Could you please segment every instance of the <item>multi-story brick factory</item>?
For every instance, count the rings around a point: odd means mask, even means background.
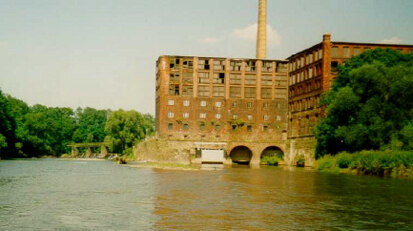
[[[332,81],[337,74],[337,67],[348,59],[369,49],[384,48],[398,49],[403,52],[413,52],[413,45],[397,45],[337,42],[331,41],[329,33],[324,35],[322,42],[295,54],[284,60],[266,59],[266,0],[260,0],[259,7],[257,49],[257,55],[255,59],[241,58],[203,57],[167,55],[159,57],[157,62],[156,85],[156,127],[158,136],[178,145],[181,141],[192,155],[192,160],[201,162],[244,163],[258,164],[264,155],[283,155],[285,164],[294,164],[296,156],[304,155],[306,165],[310,166],[314,162],[315,140],[312,131],[322,115],[320,104],[321,94],[330,89]]]

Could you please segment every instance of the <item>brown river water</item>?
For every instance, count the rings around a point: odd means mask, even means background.
[[[0,230],[413,230],[413,180],[346,175],[323,174],[311,170],[291,167],[263,167],[255,170],[244,166],[191,171],[125,167],[106,161],[45,159],[41,160],[12,160],[0,161]]]

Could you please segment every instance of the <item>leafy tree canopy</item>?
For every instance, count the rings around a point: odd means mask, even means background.
[[[341,151],[353,152],[365,149],[383,149],[390,148],[413,149],[413,73],[413,54],[403,54],[399,51],[377,49],[372,51],[367,51],[349,60],[343,65],[339,67],[339,74],[334,81],[331,90],[323,98],[322,102],[325,106],[326,115],[315,128],[315,134],[317,141],[316,153],[318,157],[327,154],[335,154]]]

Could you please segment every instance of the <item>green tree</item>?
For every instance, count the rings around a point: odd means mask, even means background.
[[[2,92],[0,89],[0,133],[1,137],[2,137],[0,142],[3,150],[0,154],[3,155],[1,157],[10,157],[10,156],[14,151],[13,147],[15,142],[15,138],[16,122],[13,116],[12,110],[9,102],[7,98]]]
[[[388,148],[394,140],[402,140],[404,149],[410,147],[410,139],[413,135],[411,127],[413,116],[413,68],[413,54],[402,54],[401,52],[388,49],[384,50],[377,49],[372,51],[368,51],[347,61],[344,65],[339,67],[339,74],[333,83],[332,90],[324,96],[322,102],[325,106],[326,117],[322,118],[315,130],[317,145],[316,152],[318,157],[327,154],[333,154],[343,151],[353,152],[365,149],[379,149]]]
[[[88,107],[84,109],[78,108],[76,111],[76,115],[77,127],[73,135],[73,141],[78,143],[83,142],[103,142],[106,135],[105,130],[105,126],[107,119],[107,110],[96,110],[96,109]]]
[[[121,153],[123,154],[127,152],[138,142],[143,139],[148,135],[153,134],[153,123],[154,121],[152,116],[148,114],[144,115],[138,112],[133,110],[129,111],[118,110],[110,114],[110,115],[106,124],[105,129],[107,136],[106,140],[112,143],[112,147],[111,148],[113,152]]]

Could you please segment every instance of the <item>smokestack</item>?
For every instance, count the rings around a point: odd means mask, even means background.
[[[259,0],[259,7],[258,22],[257,39],[257,43],[256,58],[259,59],[266,59],[266,49],[267,37],[266,39],[267,33],[266,34],[267,24],[267,1],[265,0]]]

